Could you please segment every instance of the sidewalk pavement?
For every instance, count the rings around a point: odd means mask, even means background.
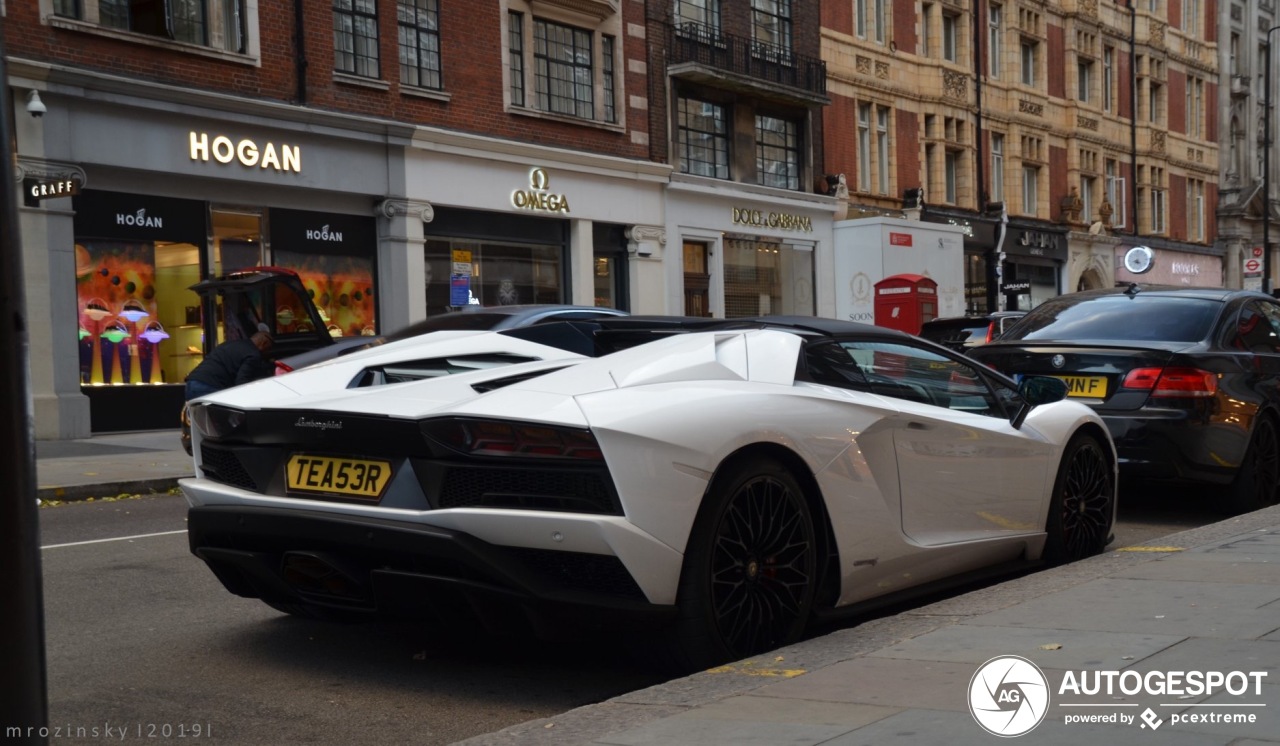
[[[462,742],[466,746],[546,745],[655,746],[738,744],[909,745],[946,743],[950,746],[1008,743],[1233,746],[1280,744],[1280,506],[1182,532],[1139,547],[1119,547],[1095,558],[1039,572],[821,636],[770,653]],[[165,493],[194,470],[175,430],[99,435],[80,441],[37,441],[37,480],[40,499],[76,500],[130,493]],[[1005,655],[1021,656],[1036,663],[1047,677],[1049,700],[1044,721],[1024,736],[1005,740],[983,730],[969,711],[970,681],[986,660]],[[1181,672],[1265,672],[1257,692],[1165,695],[1116,691],[1112,695],[1059,694],[1066,673],[1082,678],[1084,671]],[[1129,717],[1128,724],[1066,722],[1082,716]],[[1253,723],[1205,722],[1250,715]]]
[[[799,643],[764,655],[461,742],[466,746],[548,745],[673,746],[816,744],[845,746],[1043,744],[1250,746],[1280,743],[1280,506],[1162,538],[1148,546],[1120,548],[1081,562],[1036,573]],[[971,680],[986,661],[1005,655],[1021,656],[1036,663],[1047,679],[1049,698],[1043,722],[1020,738],[1001,738],[980,728],[969,708]],[[1247,679],[1247,692],[1236,697],[1219,685],[1213,695],[1191,693],[1189,672],[1265,672],[1267,676]],[[1113,694],[1060,693],[1067,672],[1090,688],[1094,671],[1118,671]],[[1158,684],[1166,672],[1184,672],[1182,690],[1168,694],[1133,692],[1137,677],[1122,672],[1136,672]],[[1255,723],[1221,722],[1253,715]],[[1100,722],[1067,722],[1082,717],[1101,717]],[[1236,691],[1246,679],[1233,677]]]
[[[114,497],[122,493],[135,494],[165,493],[177,487],[177,479],[194,475],[193,459],[181,448],[179,429],[157,431],[99,434],[87,439],[69,440],[39,440],[35,442],[37,497],[43,501]]]

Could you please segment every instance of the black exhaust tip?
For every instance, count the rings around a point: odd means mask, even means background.
[[[301,594],[353,601],[368,601],[369,595],[368,574],[360,568],[333,556],[315,552],[296,551],[285,553],[282,558],[281,576],[290,587]]]

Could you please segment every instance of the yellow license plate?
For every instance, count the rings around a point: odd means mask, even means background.
[[[1097,398],[1106,398],[1107,380],[1102,376],[1055,376],[1068,384],[1068,397]]]
[[[380,498],[390,480],[392,472],[391,464],[386,461],[356,459],[305,454],[293,454],[286,464],[287,487],[291,491],[339,495],[376,500]]]

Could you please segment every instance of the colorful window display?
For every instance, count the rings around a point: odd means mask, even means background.
[[[375,278],[376,228],[373,218],[272,208],[269,214],[273,265],[297,272],[333,337],[378,334]],[[282,297],[276,309],[276,328],[280,333],[304,332],[307,324],[306,314],[289,299]]]
[[[199,326],[187,324],[187,307],[198,306],[198,297],[187,288],[200,278],[199,254],[204,240],[206,210],[203,202],[88,190],[75,198],[77,240],[74,246],[80,375],[81,385],[180,384],[203,353]]]
[[[153,244],[107,241],[95,241],[75,245],[78,302],[80,315],[80,369],[82,384],[160,383],[165,381],[160,352],[161,343],[170,337],[158,319],[155,280],[155,248]]]

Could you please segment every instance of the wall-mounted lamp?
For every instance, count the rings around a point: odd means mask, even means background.
[[[37,90],[32,89],[28,92],[26,110],[34,118],[41,118],[47,111],[47,107],[42,101]]]

